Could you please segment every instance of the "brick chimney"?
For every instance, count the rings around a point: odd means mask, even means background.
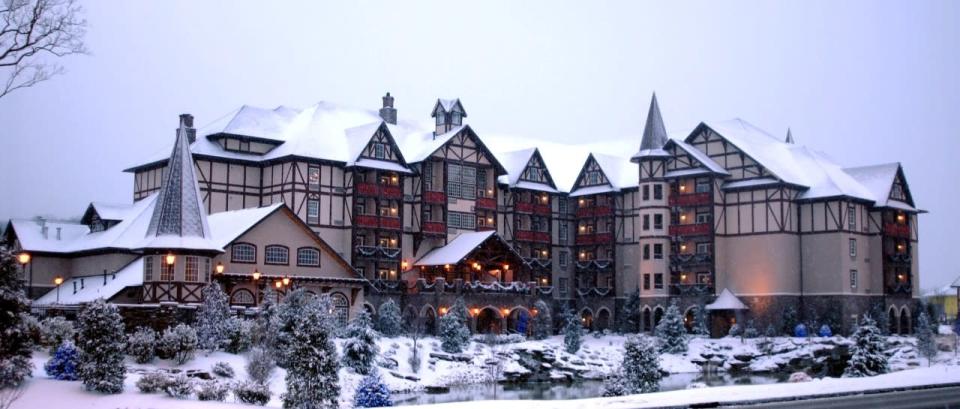
[[[196,130],[194,127],[194,117],[190,114],[187,113],[179,115],[180,122],[180,126],[187,128],[188,138],[191,144],[196,140]]]
[[[391,96],[389,91],[382,97],[383,105],[379,112],[380,117],[387,123],[396,125],[397,121],[397,111],[394,107],[394,97]]]

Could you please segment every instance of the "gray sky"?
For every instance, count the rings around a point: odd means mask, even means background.
[[[559,141],[639,137],[651,92],[656,90],[668,130],[691,128],[700,121],[741,117],[777,135],[791,127],[798,142],[826,152],[846,166],[902,161],[915,201],[930,213],[921,217],[921,287],[942,286],[960,274],[951,241],[960,224],[951,212],[960,196],[960,140],[955,122],[960,111],[960,2],[670,2],[484,2],[475,5],[447,2],[312,2],[265,9],[262,2],[121,2],[85,1],[90,28],[86,41],[93,54],[65,59],[68,74],[0,100],[0,219],[43,215],[77,217],[90,200],[125,202],[132,200],[132,177],[121,170],[171,143],[179,112],[193,113],[201,126],[242,105],[303,107],[324,99],[374,109],[385,90],[394,93],[401,118],[426,119],[436,97],[461,97],[478,133],[526,135]]]

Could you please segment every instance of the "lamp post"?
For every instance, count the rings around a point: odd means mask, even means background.
[[[275,283],[275,286],[277,290],[277,294],[276,295],[277,299],[276,301],[278,305],[280,302],[280,290],[282,289],[283,285],[283,281],[279,280],[278,279]]]
[[[261,274],[256,268],[252,275],[254,287],[254,291],[255,307],[258,307],[259,301],[259,281]]]
[[[55,283],[57,292],[56,303],[59,304],[59,301],[60,287],[64,280],[61,276],[57,276],[56,278],[55,276],[54,283]]]
[[[29,253],[25,252],[21,252],[17,257],[17,261],[21,264],[22,270],[26,275],[26,267],[30,262],[32,257]],[[33,268],[31,263],[30,265],[29,281],[28,292],[28,296],[32,301],[33,283]]]

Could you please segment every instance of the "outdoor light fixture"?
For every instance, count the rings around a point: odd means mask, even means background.
[[[255,270],[252,275],[253,279],[255,280],[259,280],[261,276],[261,273],[257,270],[259,269],[255,269]]]
[[[62,284],[64,280],[62,277],[58,276],[54,278],[54,284],[58,286]]]
[[[532,315],[536,315],[538,314],[538,310],[535,308],[531,309],[531,311]]]
[[[474,316],[478,315],[479,313],[479,308],[474,307],[471,311]]]
[[[505,316],[509,315],[510,312],[509,309],[505,308],[504,307],[501,311],[503,316]]]
[[[579,205],[583,205],[585,203],[584,199],[579,199],[578,203]]]
[[[18,254],[17,259],[18,261],[21,265],[25,265],[29,263],[31,259],[31,255],[26,252],[22,252]]]
[[[680,220],[683,221],[686,219],[686,215],[685,214],[681,214],[680,216]]]
[[[284,286],[288,286],[290,283],[290,278],[288,277],[284,277],[282,280]]]
[[[396,270],[390,270],[389,273],[391,277],[391,278],[395,278],[396,276]]]
[[[401,266],[402,270],[404,270],[408,269],[409,263],[405,260],[401,262]]]
[[[225,268],[222,262],[218,262],[216,266],[216,272],[217,274],[221,274],[223,273]]]
[[[680,246],[680,250],[683,251],[685,251],[687,247],[687,245],[685,244],[681,244]]]
[[[392,182],[396,182],[398,181],[398,177],[396,176],[392,176],[391,178]]]
[[[548,278],[541,278],[541,283],[544,285],[546,285],[548,280],[546,279]]]
[[[275,283],[275,287],[278,289],[280,289],[283,285],[282,281],[278,280]]]
[[[504,270],[508,270],[510,269],[510,265],[508,264],[504,264],[503,266]]]
[[[447,312],[447,307],[441,307],[440,310],[439,309],[441,315],[445,315]]]
[[[172,253],[170,253],[165,256],[165,260],[167,265],[173,265],[175,262],[176,258],[174,254]]]
[[[899,222],[903,222],[905,219],[905,215],[901,213],[897,215],[897,221]]]
[[[686,279],[687,275],[685,274],[681,274],[680,279],[681,277],[681,281],[687,280]]]
[[[681,192],[685,191],[685,185],[681,185],[680,184],[679,189]]]
[[[548,252],[547,250],[543,250],[542,252],[542,256],[546,257],[547,255],[548,257]]]

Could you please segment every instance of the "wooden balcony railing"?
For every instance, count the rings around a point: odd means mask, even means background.
[[[520,213],[531,213],[539,215],[548,216],[552,213],[549,205],[545,205],[541,204],[525,202],[518,202],[515,206],[515,210]]]
[[[496,200],[493,198],[477,198],[474,206],[478,209],[492,210],[496,210],[497,208]]]
[[[576,217],[580,218],[597,217],[611,216],[613,213],[611,206],[592,206],[590,207],[581,207],[576,210]]]
[[[674,194],[669,197],[668,202],[670,206],[695,206],[708,205],[712,203],[711,194],[706,192],[702,193],[680,194]]]
[[[354,224],[359,227],[374,228],[379,228],[395,230],[401,229],[401,222],[399,218],[395,217],[380,217],[372,215],[357,215],[354,220]]]
[[[698,224],[682,224],[669,226],[669,234],[672,236],[685,236],[704,235],[708,235],[711,233],[712,227],[710,223],[700,223]]]
[[[357,193],[362,196],[367,196],[376,197],[378,196],[391,199],[398,199],[402,197],[402,190],[400,186],[386,185],[381,185],[374,183],[360,182],[356,184]]]
[[[429,234],[446,234],[446,227],[444,222],[436,222],[426,221],[422,223],[422,232]]]
[[[378,217],[373,215],[357,215],[355,217],[354,224],[361,227],[378,228]]]
[[[613,234],[608,232],[609,233],[581,234],[577,234],[575,237],[575,245],[590,245],[609,244],[613,242]]]
[[[905,238],[909,238],[911,234],[909,225],[905,224],[896,223],[890,222],[885,222],[884,225],[884,234],[888,236],[898,237]]]
[[[516,239],[523,241],[529,241],[543,243],[551,243],[550,234],[547,232],[532,231],[524,230],[518,230],[516,233]]]
[[[438,191],[425,191],[423,197],[424,202],[431,204],[446,204],[446,196],[444,192]]]

